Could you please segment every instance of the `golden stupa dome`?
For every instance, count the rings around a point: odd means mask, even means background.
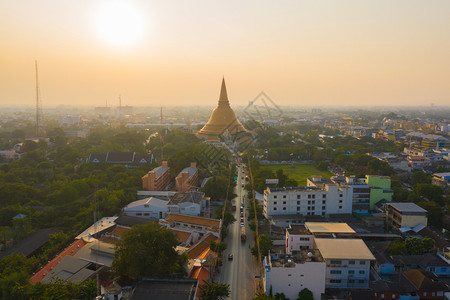
[[[223,77],[222,84],[218,104],[218,105],[213,111],[208,121],[204,126],[199,132],[200,135],[217,135],[225,133],[226,130],[230,133],[244,132],[247,131],[237,118],[236,114],[230,106],[227,94],[224,78]]]

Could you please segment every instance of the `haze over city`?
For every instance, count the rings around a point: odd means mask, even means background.
[[[245,105],[263,90],[280,105],[440,105],[450,105],[450,32],[450,1],[290,1],[286,2],[260,1],[170,1],[78,1],[74,2],[49,0],[29,1],[20,0],[0,2],[0,106],[32,106],[35,102],[35,79],[34,60],[38,61],[42,102],[44,106],[63,105],[118,105],[118,94],[122,95],[123,105],[144,106],[175,105],[216,105],[218,85],[223,75],[226,79],[231,106]]]

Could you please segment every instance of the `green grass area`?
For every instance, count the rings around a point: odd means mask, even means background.
[[[261,165],[261,168],[268,168],[276,172],[279,168],[283,169],[284,173],[288,175],[292,179],[296,180],[299,186],[305,186],[307,182],[307,178],[312,176],[317,175],[321,176],[325,178],[329,178],[334,175],[326,170],[326,172],[318,170],[314,165],[308,164],[292,164],[294,165],[288,164],[273,164],[271,165]]]

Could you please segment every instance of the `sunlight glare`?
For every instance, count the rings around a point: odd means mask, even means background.
[[[109,1],[105,3],[100,7],[96,17],[96,27],[98,35],[103,39],[116,46],[127,46],[136,43],[143,37],[144,31],[144,22],[142,14],[139,11],[131,2],[117,0],[115,1]]]

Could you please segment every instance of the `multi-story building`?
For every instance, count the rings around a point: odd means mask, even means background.
[[[340,176],[335,176],[329,179],[318,176],[314,176],[310,179],[309,177],[307,180],[307,186],[318,186],[319,182],[322,185],[328,183],[334,183],[340,186],[348,187],[352,189],[352,208],[353,212],[360,213],[367,213],[370,208],[370,187],[363,179],[352,176],[348,177]]]
[[[197,187],[199,178],[198,177],[198,170],[195,162],[192,162],[189,167],[185,168],[179,173],[175,179],[176,190],[185,192],[189,191],[192,187]]]
[[[365,180],[367,184],[370,188],[370,208],[371,210],[375,209],[375,206],[379,201],[384,200],[388,202],[392,201],[393,194],[393,190],[391,190],[391,180],[389,176],[370,175],[366,175],[366,180]]]
[[[314,240],[315,248],[319,250],[326,263],[326,279],[325,284],[327,288],[369,288],[370,270],[370,263],[376,259],[361,239],[322,238],[315,238]]]
[[[170,169],[167,161],[162,161],[161,166],[155,168],[142,177],[143,190],[156,191],[162,191],[166,189],[169,184],[170,178]]]
[[[294,254],[300,251],[305,250],[314,249],[314,238],[352,238],[357,236],[356,232],[351,227],[345,223],[333,223],[311,222],[305,222],[305,225],[291,225],[286,230],[286,248],[285,250],[287,254]]]
[[[164,219],[159,222],[161,226],[165,227],[169,229],[193,231],[198,233],[199,237],[202,237],[207,234],[211,233],[218,237],[222,224],[222,220],[191,216],[171,213]]]
[[[446,172],[444,173],[434,173],[432,179],[432,184],[439,186],[445,189],[447,189],[450,185],[450,172]]]
[[[334,183],[329,183],[323,184],[317,183],[316,186],[297,187],[287,188],[272,188],[268,187],[264,192],[263,208],[263,212],[266,218],[270,219],[275,216],[291,215],[295,215],[299,217],[306,216],[321,216],[326,217],[333,214],[352,214],[352,189],[346,186],[340,186]]]
[[[397,229],[403,227],[414,227],[418,225],[427,225],[427,211],[415,204],[410,202],[404,203],[387,203],[385,206],[387,227],[391,229]]]
[[[266,293],[269,294],[271,290],[273,294],[280,293],[284,293],[288,299],[296,299],[300,291],[305,288],[309,289],[313,293],[314,299],[321,299],[321,295],[325,292],[325,279],[326,267],[325,262],[319,251],[314,250],[300,252],[295,255],[279,255],[277,254],[266,256],[264,260],[264,270],[263,281]]]

